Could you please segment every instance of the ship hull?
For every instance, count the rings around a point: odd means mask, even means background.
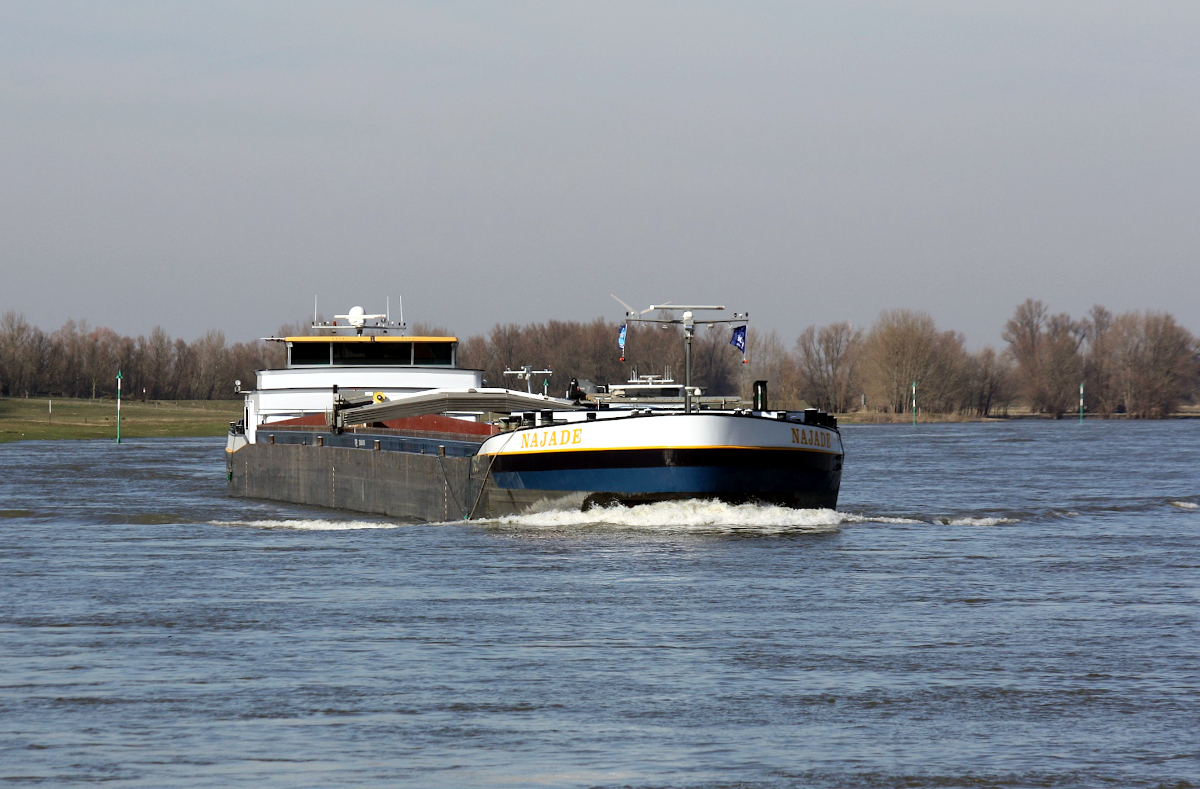
[[[691,499],[714,499],[730,503],[765,503],[797,508],[836,508],[842,465],[841,437],[834,428],[748,414],[617,414],[589,418],[553,420],[503,433],[479,442],[397,436],[362,430],[343,434],[297,428],[259,429],[259,443],[230,442],[228,457],[229,488],[231,495],[279,500],[429,521],[498,517],[537,511]]]
[[[277,443],[252,443],[226,453],[228,491],[231,496],[277,501],[387,516],[415,522],[437,522],[463,520],[480,499],[479,480],[471,480],[471,457],[443,456],[433,453],[376,449],[371,435],[352,436],[362,444],[332,445],[332,434],[307,433],[308,443],[284,442],[285,432],[276,432]]]
[[[573,453],[567,457],[539,456],[498,459],[491,472],[499,489],[542,490],[549,496],[561,491],[585,491],[597,502],[606,500],[627,503],[686,498],[715,498],[729,502],[761,501],[796,507],[835,507],[840,481],[840,464],[836,457],[824,455],[813,456],[784,450],[722,449],[685,449],[621,450]]]
[[[836,508],[842,465],[841,437],[834,429],[748,415],[720,414],[661,414],[530,428],[489,439],[480,449],[475,472],[487,475],[497,490],[489,498],[491,512],[536,507],[538,503],[578,499],[584,508],[615,503],[630,504],[696,498],[715,499],[731,503],[760,502],[798,508]]]

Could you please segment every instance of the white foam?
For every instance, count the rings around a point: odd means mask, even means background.
[[[583,527],[638,531],[710,533],[725,534],[778,534],[800,532],[825,532],[837,530],[842,524],[872,522],[919,522],[900,519],[875,519],[827,509],[797,509],[768,505],[748,504],[732,505],[713,500],[688,500],[653,503],[641,505],[594,508],[585,512],[565,509],[504,517],[481,523],[503,528],[516,527],[527,529],[554,531]]]
[[[1018,522],[1017,519],[998,517],[967,517],[965,518],[950,519],[945,521],[946,525],[957,526],[993,526]]]
[[[404,524],[380,522],[360,521],[338,521],[314,519],[288,519],[284,520],[222,521],[213,521],[212,525],[225,526],[235,526],[264,529],[280,529],[306,531],[338,531],[376,529],[390,529],[399,528]]]
[[[1195,502],[1185,501],[1171,501],[1170,504],[1179,508],[1189,510],[1194,510],[1200,508],[1200,505]]]

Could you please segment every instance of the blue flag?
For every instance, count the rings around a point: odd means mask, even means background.
[[[732,337],[730,343],[741,351],[745,356],[746,348],[746,326],[738,326],[733,329]]]
[[[626,339],[627,325],[621,325],[620,327],[618,345],[623,352],[626,344]]]

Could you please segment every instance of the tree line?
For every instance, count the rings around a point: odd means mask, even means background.
[[[127,398],[200,400],[235,398],[234,380],[240,380],[252,387],[256,370],[281,366],[284,361],[278,345],[257,341],[229,344],[221,331],[211,331],[192,343],[172,338],[159,326],[146,335],[133,338],[119,335],[110,329],[71,320],[50,334],[31,324],[21,315],[10,310],[0,317],[0,395],[22,397],[46,395],[81,398],[111,397],[116,394],[118,370],[122,376],[122,394]]]
[[[869,328],[844,322],[806,328],[790,345],[772,331],[747,330],[747,356],[731,346],[729,325],[699,323],[692,347],[693,384],[714,395],[750,396],[754,380],[768,380],[772,407],[797,408],[808,405],[837,413],[907,414],[912,408],[914,384],[919,412],[970,417],[1006,416],[1016,406],[1058,418],[1078,409],[1081,384],[1085,407],[1091,415],[1163,418],[1200,399],[1200,343],[1167,312],[1137,311],[1115,315],[1100,305],[1078,320],[1065,313],[1052,314],[1043,302],[1031,299],[1018,306],[1002,330],[1003,347],[967,351],[962,333],[939,329],[928,313],[903,309],[885,310]],[[283,345],[258,341],[228,345],[222,332],[213,331],[191,343],[169,337],[160,327],[136,339],[71,321],[48,335],[11,311],[0,318],[0,394],[11,396],[53,394],[75,397],[112,396],[116,370],[122,371],[126,396],[184,399],[233,398],[235,378],[252,387],[256,370],[283,366]],[[684,347],[681,329],[675,324],[629,323],[623,361],[617,343],[619,325],[598,318],[590,322],[566,321],[496,325],[487,333],[462,339],[458,353],[461,366],[481,369],[488,385],[525,389],[526,383],[504,373],[527,365],[553,373],[536,376],[529,388],[562,396],[572,377],[603,385],[623,382],[637,375],[660,375],[684,381]],[[415,325],[414,335],[448,335],[441,326]],[[279,337],[308,332],[295,325],[281,328]]]
[[[716,395],[737,394],[749,399],[754,380],[767,380],[773,407],[796,408],[809,405],[836,413],[869,412],[904,415],[912,409],[914,394],[919,412],[970,417],[1006,416],[1018,403],[1033,412],[1058,418],[1078,408],[1081,384],[1086,411],[1098,416],[1167,417],[1185,403],[1196,404],[1200,393],[1200,343],[1168,313],[1138,310],[1117,316],[1097,305],[1082,320],[1051,313],[1042,302],[1031,299],[1020,305],[1003,330],[1004,347],[967,351],[962,333],[940,330],[928,313],[900,309],[884,311],[869,328],[857,328],[847,322],[806,328],[789,347],[775,332],[748,331],[747,363],[729,343],[730,331],[724,324],[699,324],[693,344],[693,383]],[[682,383],[684,362],[681,330],[666,324],[630,324],[625,363],[619,362],[616,346],[618,325],[599,320],[590,323],[560,322],[497,325],[487,335],[470,337],[459,350],[464,364],[483,369],[489,384],[497,385],[506,370],[525,364],[556,371],[547,381],[550,393],[562,393],[574,371],[585,371],[598,383],[617,383],[638,374],[670,375]]]

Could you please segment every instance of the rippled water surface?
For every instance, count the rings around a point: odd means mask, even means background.
[[[696,503],[427,526],[225,497],[222,440],[0,444],[0,783],[13,785],[234,786],[1077,787],[1200,787],[1200,423],[1026,423],[846,427],[847,460],[839,513]]]

